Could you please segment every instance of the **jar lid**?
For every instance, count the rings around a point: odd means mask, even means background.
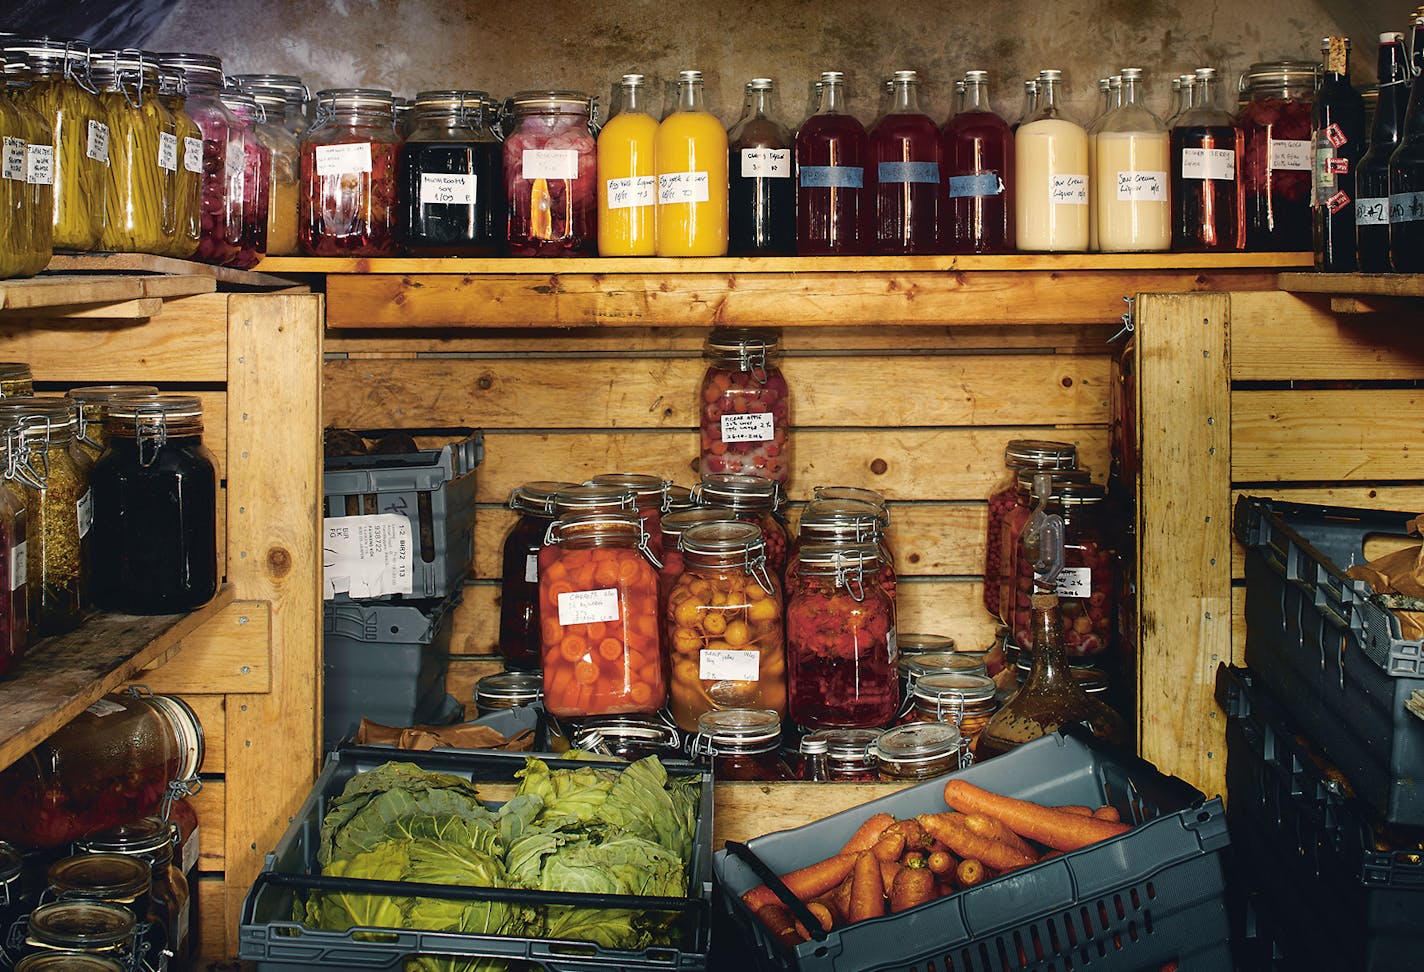
[[[902,763],[918,763],[940,759],[959,750],[961,746],[961,735],[957,727],[946,723],[911,722],[887,730],[879,735],[873,746],[874,755],[879,761]]]
[[[197,80],[221,87],[223,83],[222,61],[219,57],[208,54],[181,52],[165,52],[157,55],[161,66],[181,70],[188,81]]]
[[[1241,84],[1243,90],[1255,88],[1304,85],[1313,85],[1320,67],[1316,62],[1290,59],[1282,59],[1275,61],[1253,63],[1243,76]]]
[[[780,347],[779,336],[772,331],[753,329],[714,329],[706,339],[706,350],[715,356],[734,357],[760,352],[768,354],[779,352]]]
[[[91,50],[90,44],[82,40],[50,37],[17,37],[8,38],[3,44],[3,48],[7,54],[19,54],[26,65],[33,69],[41,69],[46,61],[55,61],[81,63],[87,65]],[[11,58],[12,63],[17,59]]]
[[[180,395],[158,395],[151,397],[127,397],[113,400],[106,410],[106,418],[121,420],[131,423],[137,420],[151,420],[201,419],[203,412],[202,400],[196,396]]]
[[[1067,482],[1056,486],[1052,498],[1064,506],[1075,506],[1094,505],[1104,502],[1107,496],[1107,492],[1104,486],[1087,482]]]
[[[897,633],[897,647],[902,654],[913,654],[929,652],[954,652],[956,643],[954,638],[937,634],[917,633]]]
[[[950,673],[923,674],[916,680],[913,689],[914,697],[942,706],[947,705],[952,707],[963,704],[974,704],[992,700],[997,693],[997,685],[986,675],[960,672]]]
[[[89,57],[90,75],[99,83],[115,83],[121,76],[139,73],[145,81],[156,84],[159,77],[159,62],[156,54],[130,49],[106,49],[92,51]]]
[[[772,480],[745,474],[723,473],[705,475],[697,485],[692,488],[692,498],[701,505],[719,506],[738,511],[775,512],[781,505],[782,496],[780,484]]]
[[[813,499],[817,501],[842,501],[855,502],[867,505],[884,518],[888,520],[888,508],[885,496],[879,491],[863,487],[847,486],[816,486],[813,491]]]
[[[154,854],[161,858],[164,850],[171,852],[176,824],[156,816],[148,816],[83,837],[75,842],[75,848],[86,853],[112,853],[132,856],[137,855]]]
[[[534,481],[515,487],[511,492],[508,502],[510,510],[540,516],[552,516],[554,512],[555,495],[562,491],[574,488],[575,484],[561,481]]]
[[[447,89],[417,92],[413,106],[417,110],[424,110],[446,112],[480,109],[488,99],[488,93],[482,90],[466,89]]]
[[[675,547],[685,531],[697,526],[712,523],[736,522],[734,511],[721,507],[693,507],[664,515],[660,521],[663,544]]]
[[[197,775],[205,756],[205,735],[199,718],[186,701],[179,696],[154,694],[143,696],[168,722],[173,729],[180,751],[181,760],[177,772],[177,780],[189,780]]]
[[[275,121],[280,120],[285,113],[289,100],[282,91],[273,88],[251,87],[243,87],[241,92],[250,96],[263,111],[264,117],[268,120]]]
[[[158,387],[151,385],[136,385],[112,384],[110,385],[94,385],[71,388],[66,393],[66,397],[81,404],[104,403],[121,398],[135,397],[142,398],[153,398],[159,395]]]
[[[859,568],[877,568],[881,562],[881,554],[879,546],[873,543],[812,543],[801,546],[799,553],[800,569],[821,573],[836,570]]]
[[[128,901],[147,893],[151,885],[152,873],[150,864],[143,859],[118,853],[84,853],[65,858],[51,865],[47,875],[49,885],[62,897],[107,901]]]
[[[923,652],[914,654],[907,657],[902,655],[899,665],[912,682],[927,676],[946,673],[987,674],[985,659],[986,653],[949,651],[947,652]],[[897,647],[900,642],[897,636]]]
[[[585,513],[571,513],[560,516],[549,528],[546,542],[557,543],[578,537],[593,537],[603,539],[625,538],[639,541],[643,535],[641,522],[634,512],[589,512]]]
[[[677,729],[653,715],[615,715],[585,719],[572,728],[570,739],[574,748],[588,751],[634,759],[651,754],[679,757],[683,755],[681,749],[681,735]]]
[[[732,520],[711,522],[694,525],[686,529],[680,536],[679,547],[684,553],[713,557],[738,554],[750,559],[765,552],[765,540],[761,530],[755,524]]]
[[[372,110],[390,112],[394,111],[394,96],[391,91],[385,89],[365,88],[348,88],[324,89],[316,93],[318,109]]]
[[[779,714],[775,710],[734,708],[708,711],[698,717],[698,735],[711,745],[710,755],[729,752],[760,752],[774,746],[780,738],[781,722]]]
[[[1009,441],[1005,449],[1005,462],[1008,466],[1042,469],[1071,469],[1076,467],[1077,459],[1076,445],[1048,440],[1018,439]]]
[[[636,505],[640,508],[652,505],[662,507],[666,488],[672,484],[658,477],[644,474],[616,472],[597,475],[586,482],[585,485],[620,486],[634,494]]]
[[[543,698],[543,683],[542,674],[537,672],[501,672],[482,677],[475,684],[474,697],[478,707],[501,709],[536,703]]]
[[[846,764],[871,765],[874,760],[872,748],[880,734],[880,730],[848,728],[841,729],[822,729],[806,735],[803,739],[803,746],[807,740],[825,740],[828,760]]]
[[[0,429],[9,429],[24,425],[27,436],[48,430],[52,434],[59,431],[61,438],[72,432],[76,421],[75,404],[66,398],[29,396],[16,396],[0,400]]]
[[[633,493],[620,487],[596,485],[571,486],[557,491],[554,497],[554,512],[560,516],[569,513],[594,511],[607,512],[633,512],[636,508],[636,499]]]
[[[234,109],[252,116],[256,116],[262,113],[262,107],[254,96],[247,92],[231,90],[224,90],[219,97],[223,104],[230,109]]]
[[[26,362],[0,362],[0,381],[10,381],[32,379],[32,372],[30,364]]]
[[[842,533],[850,533],[844,539],[855,541],[879,541],[882,531],[882,521],[876,510],[869,504],[853,500],[830,500],[818,499],[810,503],[803,511],[798,524],[798,531],[801,536],[833,534],[840,540]]]
[[[66,900],[39,905],[30,914],[28,920],[28,933],[50,943],[71,945],[79,948],[112,946],[132,939],[137,930],[137,918],[130,910],[120,905],[102,902],[75,900]],[[128,862],[143,867],[143,863],[125,857]]]
[[[1087,469],[1060,469],[1051,471],[1054,493],[1064,483],[1087,483],[1091,481],[1091,472]],[[1029,492],[1032,488],[1035,476],[1042,472],[1050,472],[1050,470],[1022,469],[1017,474],[1018,489],[1022,492]]]
[[[669,512],[680,512],[698,508],[693,500],[689,488],[673,484],[667,487],[664,503],[664,511]]]
[[[570,90],[551,89],[547,90],[527,90],[518,92],[511,97],[511,103],[515,109],[526,112],[545,110],[555,110],[562,111],[573,109],[588,111],[590,100],[589,96],[581,92]]]
[[[67,950],[50,950],[34,953],[19,960],[14,967],[14,972],[128,972],[129,967],[116,959],[94,954]]]

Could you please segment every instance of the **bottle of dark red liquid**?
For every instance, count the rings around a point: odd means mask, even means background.
[[[797,215],[797,252],[801,255],[863,255],[869,251],[870,219],[874,198],[867,193],[865,168],[869,151],[868,137],[862,124],[845,109],[842,72],[821,72],[819,109],[802,127],[796,138]]]
[[[1312,117],[1312,234],[1316,268],[1328,272],[1352,272],[1356,271],[1354,202],[1356,194],[1356,168],[1364,152],[1366,136],[1363,99],[1350,83],[1349,66],[1350,39],[1339,36],[1323,38],[1321,47],[1326,63],[1322,81],[1317,91]]]
[[[919,109],[917,71],[895,71],[893,78],[892,105],[869,133],[875,190],[875,233],[871,247],[872,253],[889,255],[934,253],[938,248],[937,209],[940,179],[940,150],[938,126]]]
[[[1013,176],[1014,138],[1006,121],[990,109],[987,87],[987,71],[967,71],[964,81],[964,97],[961,110],[945,124],[941,137],[941,172],[944,194],[941,198],[940,231],[942,247],[949,253],[1002,253],[1014,250]]]
[[[768,116],[774,82],[766,78],[753,78],[748,85],[749,103],[746,112],[729,133],[729,254],[734,255],[791,255],[795,253],[796,200],[793,179],[793,137],[786,127]]]
[[[1242,242],[1240,195],[1240,183],[1237,170],[1239,133],[1230,114],[1218,103],[1217,80],[1214,69],[1202,68],[1197,70],[1193,87],[1193,104],[1179,115],[1171,130],[1171,193],[1172,249],[1176,251],[1201,252],[1239,249]]]
[[[1356,169],[1355,225],[1358,269],[1362,272],[1389,272],[1391,268],[1389,249],[1389,160],[1401,137],[1408,102],[1410,73],[1401,34],[1391,32],[1380,35],[1378,58],[1379,93],[1369,147]]]
[[[1424,69],[1424,18],[1416,17],[1413,30],[1414,64],[1415,74],[1399,144],[1390,158],[1388,179],[1389,191],[1389,223],[1391,266],[1395,272],[1424,273]]]

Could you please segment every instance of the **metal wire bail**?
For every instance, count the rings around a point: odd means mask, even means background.
[[[146,467],[150,466],[156,461],[159,452],[167,442],[168,435],[166,418],[161,409],[146,409],[143,405],[135,406],[134,425],[135,437],[141,466]],[[146,446],[151,449],[151,453],[146,452]]]
[[[865,595],[863,580],[863,564],[860,560],[851,565],[838,555],[834,577],[835,586],[839,588],[844,587],[856,602],[864,601]]]

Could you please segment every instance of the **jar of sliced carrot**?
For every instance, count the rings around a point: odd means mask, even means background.
[[[636,513],[594,513],[562,516],[549,529],[546,545],[539,554],[539,586],[545,709],[556,716],[567,717],[655,711],[666,702],[667,686],[660,658],[657,604],[657,561],[647,546],[647,539]]]

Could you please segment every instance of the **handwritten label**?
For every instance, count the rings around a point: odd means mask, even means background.
[[[183,139],[183,165],[185,170],[192,173],[200,174],[203,170],[203,139],[186,136]]]
[[[1392,193],[1389,198],[1389,223],[1393,224],[1424,220],[1424,192],[1413,192],[1411,193]]]
[[[745,178],[790,178],[793,166],[791,149],[746,148],[741,150],[741,175]]]
[[[988,172],[969,175],[950,176],[948,180],[948,194],[950,198],[996,196],[1003,194],[1005,187],[1003,181],[997,173]]]
[[[801,187],[814,188],[848,188],[861,189],[864,185],[864,168],[853,166],[800,166],[799,171],[799,183]]]
[[[107,163],[109,158],[109,130],[107,125],[93,120],[89,120],[87,129],[86,154],[92,160]]]
[[[528,553],[526,559],[524,578],[526,583],[534,584],[538,582],[538,553]]]
[[[3,160],[0,160],[0,174],[4,178],[22,182],[26,181],[26,170],[27,142],[22,139],[7,136],[3,140]]]
[[[633,208],[656,205],[657,199],[657,176],[633,176],[625,178],[607,179],[608,208],[612,209]]]
[[[934,162],[894,161],[892,162],[879,162],[877,169],[878,180],[882,183],[898,183],[937,184],[939,180],[939,165]]]
[[[27,541],[22,541],[10,549],[10,566],[11,570],[10,579],[11,591],[17,590],[26,583],[28,558],[27,553]]]
[[[329,177],[357,173],[369,173],[372,169],[371,143],[348,143],[333,145],[319,145],[315,147],[315,164],[316,172],[319,177]]]
[[[1286,140],[1270,139],[1268,150],[1268,168],[1272,170],[1284,170],[1311,171],[1311,142],[1307,140]]]
[[[113,714],[120,713],[125,711],[125,706],[121,704],[105,698],[100,698],[87,707],[85,711],[99,718],[106,717]]]
[[[562,626],[618,621],[620,616],[619,612],[618,591],[612,588],[587,591],[562,592],[558,594],[558,622]]]
[[[759,681],[759,650],[703,650],[699,656],[699,679],[704,680]]]
[[[723,442],[743,442],[772,441],[774,437],[774,421],[772,413],[728,413],[721,416],[721,437]]]
[[[1236,177],[1236,152],[1232,149],[1221,149],[1183,148],[1181,159],[1182,179],[1233,181]]]
[[[1357,226],[1365,226],[1370,225],[1387,226],[1389,222],[1389,201],[1387,197],[1357,198],[1355,204],[1355,219]]]
[[[178,165],[178,139],[176,135],[161,131],[159,135],[158,156],[157,158],[159,169],[170,172],[176,172]]]
[[[420,204],[425,205],[472,205],[475,201],[478,175],[471,173],[444,174],[440,173],[422,173],[420,185]]]
[[[1091,582],[1091,568],[1083,567],[1064,567],[1058,577],[1055,588],[1055,594],[1060,597],[1088,598],[1092,595]],[[1039,581],[1043,581],[1043,575],[1036,573],[1034,578]]]
[[[572,180],[578,177],[578,154],[576,150],[566,149],[524,149],[521,156],[522,178],[527,180],[542,179]]]
[[[410,519],[399,513],[324,518],[323,543],[323,584],[325,600],[346,593],[353,598],[379,597],[390,594],[408,594],[412,592],[414,552]]]
[[[1084,175],[1050,173],[1049,178],[1050,203],[1061,205],[1088,205],[1088,177]]]
[[[1118,171],[1117,176],[1117,200],[1122,201],[1139,201],[1166,202],[1168,197],[1168,182],[1167,173],[1150,171]]]
[[[92,494],[91,490],[86,490],[76,503],[76,512],[79,537],[84,538],[92,527],[93,519],[93,505]]]
[[[54,172],[53,160],[54,156],[53,146],[48,144],[31,144],[28,149],[27,158],[27,182],[33,185],[52,185]]]
[[[667,205],[683,203],[691,204],[709,201],[709,172],[682,172],[658,175],[658,201],[660,205]]]

